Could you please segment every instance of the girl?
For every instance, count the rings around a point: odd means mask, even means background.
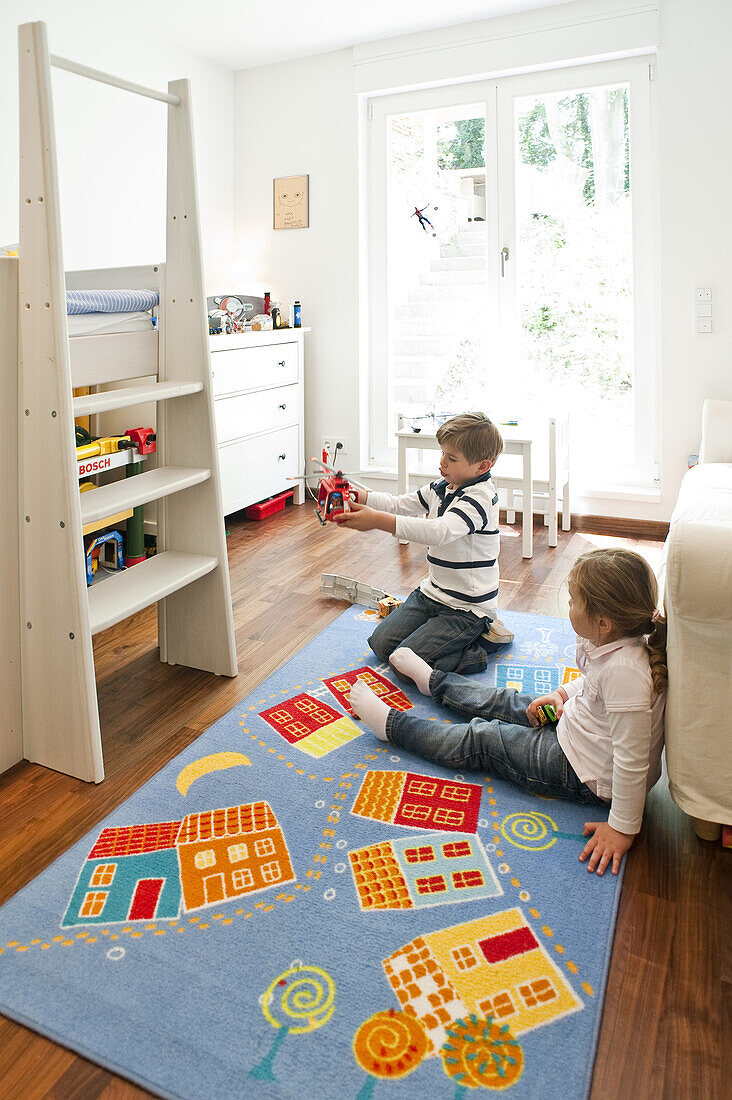
[[[657,583],[649,564],[638,554],[624,549],[599,549],[580,556],[569,573],[569,619],[578,637],[576,660],[582,676],[546,696],[534,698],[509,689],[493,689],[453,673],[437,672],[408,648],[396,649],[389,661],[398,673],[413,680],[421,692],[469,717],[466,724],[449,724],[422,719],[387,707],[362,681],[357,681],[350,694],[351,705],[377,737],[453,769],[486,770],[491,776],[509,779],[530,792],[596,806],[610,806],[608,822],[586,822],[585,835],[593,834],[578,858],[601,876],[611,861],[614,875],[640,829],[646,793],[660,777],[666,680],[666,621],[656,608]],[[529,734],[528,727],[538,727],[537,706],[548,703],[556,708],[557,720]]]

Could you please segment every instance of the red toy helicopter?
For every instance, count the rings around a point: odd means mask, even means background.
[[[351,510],[350,506],[352,502],[359,503],[359,493],[343,473],[332,466],[328,461],[328,451],[324,448],[320,459],[311,457],[311,461],[319,465],[324,472],[324,476],[320,477],[318,489],[318,495],[315,513],[322,525],[329,521],[333,521],[335,516],[340,515]],[[363,490],[366,488],[353,481],[353,485]]]
[[[304,480],[307,487],[308,477],[316,476],[319,478],[315,514],[323,526],[345,512],[350,512],[352,503],[360,503],[361,499],[358,490],[367,493],[368,487],[358,482],[349,475],[345,475],[330,463],[327,449],[323,448],[320,459],[312,456],[308,459],[318,467],[314,475],[301,476],[287,480]],[[340,446],[337,445],[334,457],[334,461]]]

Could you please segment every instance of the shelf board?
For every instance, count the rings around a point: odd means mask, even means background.
[[[108,516],[113,516],[125,510],[180,491],[205,481],[211,476],[208,468],[159,467],[83,493],[80,498],[82,526]]]
[[[90,587],[88,591],[89,613],[91,633],[95,634],[110,627],[116,623],[202,577],[217,567],[217,558],[174,551],[167,551],[158,554],[107,579],[101,584]]]
[[[167,381],[151,383],[141,386],[114,389],[73,398],[74,417],[84,416],[89,414],[103,412],[149,402],[155,402],[199,392],[203,389],[203,382],[184,382]]]

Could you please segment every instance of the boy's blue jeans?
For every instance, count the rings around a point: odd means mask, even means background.
[[[426,596],[417,587],[404,603],[380,622],[368,640],[369,645],[380,660],[387,662],[392,652],[402,646],[410,648],[434,668],[447,672],[458,672],[465,675],[482,671],[487,667],[486,648],[491,648],[491,642],[485,647],[476,641],[491,621],[468,611],[451,608]]]
[[[471,716],[467,724],[447,723],[412,716],[408,713],[390,709],[386,723],[386,734],[390,743],[455,770],[480,770],[495,778],[507,779],[533,794],[563,798],[580,803],[608,807],[607,803],[580,781],[558,743],[555,726],[531,727],[525,712],[533,697],[510,689],[494,689],[456,674],[434,671],[430,679],[430,691],[433,698],[461,714]]]

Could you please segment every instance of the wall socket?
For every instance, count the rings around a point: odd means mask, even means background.
[[[322,437],[321,443],[321,447],[327,450],[330,457],[329,461],[338,466],[340,462],[340,458],[348,452],[348,445],[347,440],[344,436],[333,435],[335,436]],[[341,445],[337,452],[337,456],[334,455],[334,449],[339,442]]]

